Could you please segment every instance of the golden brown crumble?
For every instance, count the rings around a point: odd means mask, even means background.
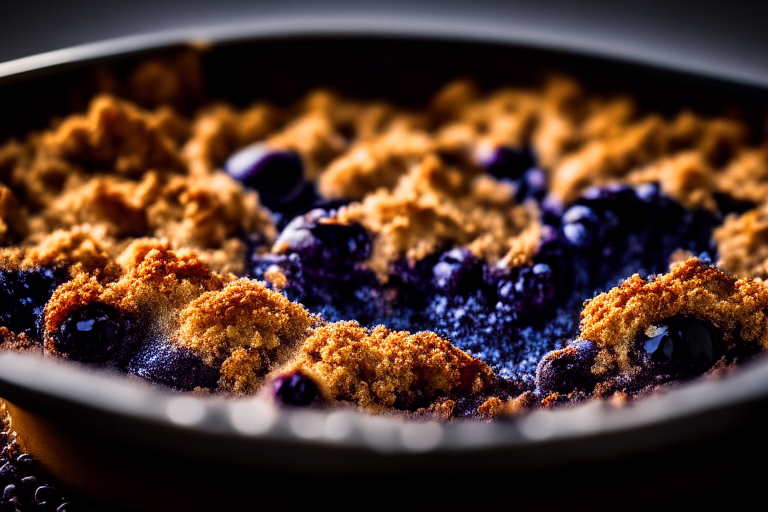
[[[71,311],[97,301],[140,318],[152,336],[188,349],[221,372],[217,389],[234,394],[252,394],[270,373],[299,369],[317,379],[324,397],[354,403],[377,413],[392,407],[448,419],[455,414],[458,398],[472,396],[482,417],[514,414],[537,404],[548,406],[567,400],[565,394],[498,396],[492,369],[431,332],[409,333],[378,327],[368,330],[353,322],[323,323],[300,305],[252,280],[237,277],[246,274],[246,236],[272,243],[278,233],[255,191],[245,189],[221,170],[232,153],[254,142],[296,151],[322,199],[353,200],[328,222],[358,222],[373,235],[373,252],[366,266],[386,281],[392,262],[403,256],[416,261],[447,246],[463,246],[485,261],[513,267],[531,262],[545,233],[535,204],[514,204],[515,185],[489,177],[479,162],[499,145],[520,149],[531,147],[550,183],[551,197],[568,204],[593,185],[659,183],[663,192],[689,208],[717,211],[719,194],[756,205],[744,214],[729,217],[715,233],[722,269],[736,274],[735,278],[677,252],[671,273],[646,282],[637,275],[587,303],[582,314],[582,335],[601,349],[593,372],[633,371],[629,355],[638,332],[679,313],[704,319],[722,332],[726,346],[738,339],[768,347],[766,284],[736,277],[768,277],[768,148],[748,146],[747,125],[731,118],[707,118],[685,111],[670,119],[641,111],[630,96],[595,96],[570,77],[551,76],[538,88],[509,87],[486,93],[468,79],[447,84],[424,109],[407,110],[381,101],[357,101],[327,90],[316,90],[287,108],[259,101],[242,110],[221,102],[199,108],[204,89],[199,59],[188,53],[168,59],[144,61],[127,79],[101,74],[101,91],[84,112],[53,122],[49,129],[0,145],[0,267],[5,270],[65,265],[74,279],[58,287],[45,309],[46,349],[55,352],[51,336]],[[2,346],[22,350],[36,346],[26,336],[0,327]],[[288,286],[288,276],[275,266],[263,275],[278,291]],[[609,384],[598,383],[595,395],[627,399]]]
[[[713,236],[718,248],[719,259],[718,264],[722,268],[739,276],[768,278],[768,201],[758,208],[752,209],[739,216],[734,215],[727,217],[722,225],[714,231]]]
[[[466,246],[479,257],[494,261],[504,258],[513,264],[523,264],[537,251],[540,234],[536,209],[516,204],[511,200],[512,192],[511,185],[499,182],[488,176],[470,176],[456,169],[448,168],[435,157],[428,157],[400,179],[392,191],[381,189],[369,195],[360,203],[354,203],[339,211],[339,219],[344,222],[359,222],[374,235],[373,253],[369,261],[369,268],[385,279],[390,264],[403,255],[414,260],[419,260],[446,244]]]
[[[109,305],[124,313],[140,318],[146,337],[159,336],[169,342],[188,349],[199,356],[204,363],[221,369],[220,386],[222,390],[240,394],[252,392],[270,370],[288,359],[305,336],[312,321],[308,312],[300,305],[289,301],[278,293],[268,290],[260,282],[211,273],[205,263],[192,253],[172,251],[167,244],[146,240],[133,243],[118,260],[124,273],[114,281],[102,282],[98,275],[79,274],[56,290],[46,308],[45,320],[46,344],[48,350],[55,352],[52,335],[71,312],[80,307],[95,302]]]
[[[622,372],[632,371],[630,352],[639,333],[668,318],[678,315],[686,315],[707,321],[722,335],[725,348],[732,348],[739,339],[749,343],[756,343],[763,348],[768,348],[768,287],[763,281],[734,278],[712,266],[693,258],[674,266],[669,273],[648,281],[635,274],[620,285],[587,302],[582,312],[581,337],[596,343],[600,353],[592,372],[600,374],[617,367]]]
[[[426,405],[435,400],[453,394],[479,393],[495,384],[495,375],[485,363],[468,355],[431,332],[423,332],[412,335],[406,332],[389,330],[381,326],[369,330],[359,326],[356,322],[338,322],[318,328],[304,343],[298,355],[289,365],[293,368],[298,368],[321,381],[332,399],[354,402],[372,411],[381,411],[393,407],[407,409],[419,405]]]

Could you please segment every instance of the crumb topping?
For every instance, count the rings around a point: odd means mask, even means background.
[[[768,203],[764,203],[761,207],[750,210],[741,215],[732,215],[727,217],[722,225],[714,231],[713,237],[717,245],[720,258],[718,264],[722,268],[739,276],[768,278]]]
[[[392,191],[382,189],[366,197],[362,203],[355,203],[339,211],[339,219],[343,222],[358,222],[375,235],[372,255],[368,262],[370,269],[382,276],[386,276],[390,264],[403,255],[414,260],[419,260],[446,244],[465,246],[479,257],[494,261],[502,258],[519,265],[529,259],[538,247],[540,226],[536,220],[538,213],[523,205],[515,205],[512,199],[512,187],[486,176],[470,176],[444,165],[435,157],[429,157],[403,176]]]
[[[55,334],[73,313],[94,304],[141,331],[141,351],[156,342],[173,349],[162,357],[195,375],[202,388],[238,395],[253,394],[275,374],[297,370],[316,380],[325,399],[352,403],[373,412],[409,411],[416,417],[496,417],[603,395],[623,404],[633,393],[596,378],[617,371],[636,375],[636,336],[677,315],[704,320],[721,334],[727,349],[742,343],[768,348],[768,292],[761,278],[768,278],[768,145],[753,147],[747,124],[729,117],[704,117],[686,110],[670,118],[642,111],[631,96],[596,96],[570,77],[550,76],[539,87],[508,87],[487,93],[469,79],[446,84],[423,109],[406,109],[383,101],[361,101],[319,88],[288,107],[260,101],[242,109],[222,102],[200,106],[204,90],[201,62],[191,53],[144,61],[128,76],[100,74],[100,92],[83,111],[53,122],[49,128],[0,145],[0,271],[0,298],[17,297],[36,305],[15,333],[0,324],[0,341],[4,348],[56,352]],[[638,232],[621,239],[622,220],[598,200],[580,202],[566,221],[564,213],[592,186],[657,184],[683,216],[706,215],[720,223],[720,212],[734,211],[714,233],[722,270],[694,259],[698,239],[670,254],[671,272],[643,280],[638,274],[584,304],[580,328],[585,346],[562,345],[575,330],[575,311],[561,334],[524,332],[525,316],[546,317],[571,292],[581,267],[560,265],[559,258],[607,261],[623,243],[641,245]],[[238,150],[256,142],[299,154],[304,174],[273,212],[262,206],[258,194],[226,174],[227,160]],[[405,256],[414,275],[402,276],[404,295],[424,293],[423,313],[408,311],[393,321],[401,329],[440,317],[439,333],[366,328],[353,321],[325,322],[335,296],[355,295],[371,325],[385,323],[374,310],[399,308],[398,280],[390,275]],[[548,357],[532,350],[519,357],[552,362],[548,379],[529,382],[469,355],[500,351],[507,331],[527,343],[547,343]],[[340,285],[334,293],[322,294],[317,317],[292,298],[322,281]],[[317,205],[328,215],[275,244],[280,227]],[[523,168],[497,173],[487,161],[503,149],[521,159]],[[615,193],[613,199],[647,200],[635,189]],[[706,369],[713,374],[728,366],[723,358]],[[590,378],[574,378],[583,363]],[[42,308],[43,340],[36,340]],[[146,360],[142,378],[156,370]],[[589,243],[606,242],[600,254]],[[8,326],[15,311],[0,316]],[[667,229],[672,245],[680,233]],[[542,240],[553,243],[538,255]],[[329,264],[313,275],[318,261]],[[356,317],[344,312],[332,320]],[[466,330],[472,340],[461,346]]]
[[[252,391],[252,387],[243,382],[249,374],[265,374],[264,369],[285,361],[300,340],[304,338],[311,323],[310,315],[301,305],[290,301],[278,293],[267,289],[260,283],[247,279],[241,279],[230,283],[222,289],[204,293],[190,302],[178,313],[180,325],[176,334],[177,342],[201,355],[204,361],[209,364],[219,363],[227,358],[233,360],[224,364],[230,369],[224,372],[226,378],[232,381],[232,387],[242,391]]]
[[[629,371],[632,365],[630,354],[637,335],[660,321],[681,314],[705,320],[721,333],[726,347],[732,347],[740,340],[757,343],[763,348],[768,347],[768,321],[765,316],[768,311],[768,288],[762,280],[737,279],[693,257],[673,267],[669,273],[647,281],[636,274],[625,281],[619,286],[597,296],[586,304],[582,312],[581,337],[596,343],[601,352],[592,372],[603,373],[611,366],[617,365],[621,371]]]
[[[337,400],[350,401],[373,411],[381,411],[389,407],[408,409],[425,406],[437,399],[455,393],[478,393],[492,385],[495,378],[492,371],[487,365],[463,352],[431,332],[423,332],[412,335],[406,332],[389,330],[381,326],[369,330],[361,327],[355,322],[339,322],[321,327],[305,341],[296,359],[290,363],[322,381],[330,396]]]

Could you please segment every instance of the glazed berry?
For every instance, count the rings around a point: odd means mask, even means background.
[[[670,372],[690,372],[694,373],[706,370],[714,363],[715,345],[712,329],[702,321],[692,317],[678,316],[669,319],[659,326],[651,335],[642,341],[642,350],[644,359],[654,366]]]
[[[450,295],[461,294],[479,287],[482,279],[482,267],[480,261],[466,249],[456,249],[448,251],[441,256],[438,262],[433,268],[433,281],[436,289],[441,293]]]
[[[50,334],[52,343],[48,346],[65,357],[78,361],[103,364],[119,362],[130,348],[130,344],[126,335],[128,330],[128,322],[127,317],[110,305],[99,303],[93,303],[80,307],[68,315],[57,330]]]
[[[489,174],[498,179],[508,179],[515,180],[521,177],[527,170],[536,165],[535,158],[529,149],[520,149],[507,146],[501,146],[482,152],[477,161]]]
[[[550,352],[542,358],[536,370],[536,386],[539,393],[545,395],[555,392],[566,394],[575,391],[590,392],[596,383],[596,379],[591,370],[597,353],[597,348],[592,342],[579,338],[573,344],[561,349]]]
[[[126,367],[128,372],[153,382],[163,384],[177,389],[190,391],[197,387],[211,389],[216,386],[219,375],[218,369],[208,366],[197,356],[188,350],[165,342],[154,342],[143,347],[131,358]]]
[[[39,268],[19,271],[0,271],[0,304],[4,305],[0,309],[0,326],[4,326],[16,333],[24,333],[33,338],[38,338],[38,331],[37,327],[43,312],[45,305],[56,288],[67,279],[68,275],[64,270],[53,268]]]
[[[368,257],[371,247],[370,238],[364,228],[357,224],[346,224],[338,222],[334,218],[335,210],[315,209],[300,217],[293,219],[281,233],[275,243],[275,247],[282,252],[291,252],[299,254],[304,261],[316,261],[325,265],[336,265],[362,261]]]
[[[273,384],[274,395],[277,401],[285,405],[300,406],[307,406],[319,396],[319,390],[316,383],[302,372],[298,371],[290,374],[281,376],[276,379]]]
[[[264,143],[259,142],[246,147],[232,155],[225,164],[225,170],[233,178],[241,182],[247,187],[252,188],[258,191],[262,203],[271,209],[276,209],[288,203],[299,195],[304,190],[304,173],[302,161],[298,154],[292,151],[271,149]]]

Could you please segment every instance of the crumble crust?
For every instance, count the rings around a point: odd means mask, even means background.
[[[737,279],[698,259],[692,258],[671,267],[670,273],[646,280],[635,274],[618,286],[598,296],[586,303],[581,315],[581,337],[596,343],[600,351],[592,373],[602,374],[617,368],[622,372],[631,371],[633,364],[630,356],[638,334],[662,320],[681,314],[708,321],[720,333],[726,350],[741,342],[758,344],[763,348],[768,347],[768,287],[762,280]]]
[[[328,398],[353,402],[371,411],[382,412],[388,408],[409,409],[427,406],[438,398],[445,398],[452,393],[477,394],[492,387],[496,379],[492,371],[486,364],[458,349],[432,332],[411,333],[400,331],[392,331],[382,326],[369,330],[359,326],[356,322],[338,322],[318,328],[304,343],[290,368],[299,368],[322,381]],[[448,406],[442,402],[440,408]]]
[[[385,279],[391,263],[405,254],[409,259],[420,260],[446,244],[465,246],[480,258],[495,261],[504,258],[510,264],[524,264],[537,250],[540,237],[540,226],[537,221],[538,214],[535,207],[516,205],[511,201],[513,189],[510,184],[500,182],[488,176],[469,176],[457,169],[448,168],[435,156],[427,158],[401,178],[392,191],[381,189],[369,195],[360,203],[354,203],[339,211],[338,218],[343,222],[358,222],[375,235],[373,253],[368,262],[369,268]]]
[[[327,222],[360,223],[375,237],[367,267],[385,282],[396,259],[420,260],[446,247],[465,247],[483,261],[503,268],[531,264],[544,235],[540,211],[534,203],[514,204],[516,185],[487,175],[478,160],[498,145],[521,149],[531,146],[550,183],[551,201],[562,206],[573,202],[591,185],[660,183],[662,191],[689,209],[719,210],[718,194],[757,205],[754,209],[728,219],[715,234],[724,273],[694,259],[675,265],[670,273],[648,281],[636,276],[585,304],[581,336],[596,343],[600,351],[592,372],[632,371],[631,351],[637,334],[672,315],[685,314],[713,323],[730,347],[739,340],[768,347],[764,316],[768,298],[763,281],[738,278],[767,276],[764,251],[768,150],[748,146],[750,134],[744,123],[730,118],[704,118],[686,111],[669,120],[657,114],[643,114],[631,97],[597,97],[568,77],[552,76],[539,88],[506,88],[486,93],[468,79],[447,84],[423,110],[405,110],[381,101],[359,102],[319,89],[288,108],[259,102],[241,111],[222,102],[193,111],[203,91],[199,61],[186,55],[166,61],[146,61],[125,81],[102,74],[101,91],[85,112],[54,121],[50,128],[0,146],[0,244],[16,246],[0,248],[0,268],[13,270],[49,266],[66,266],[73,279],[59,286],[45,308],[46,349],[54,353],[51,335],[71,311],[96,301],[150,324],[150,335],[190,350],[219,371],[219,390],[236,394],[252,394],[270,375],[298,368],[315,378],[328,399],[353,402],[371,411],[417,408],[439,417],[452,417],[459,396],[479,398],[477,410],[485,418],[516,413],[536,404],[554,405],[562,398],[557,393],[535,398],[529,391],[511,397],[495,388],[498,378],[490,367],[434,333],[365,329],[353,322],[327,323],[257,281],[237,278],[246,272],[246,236],[262,241],[265,249],[278,235],[270,212],[260,204],[257,192],[247,190],[220,170],[236,150],[255,142],[299,153],[307,180],[316,184],[321,199],[353,200]],[[31,347],[28,337],[0,328],[4,347]],[[286,286],[288,277],[278,269],[264,275],[278,290]]]

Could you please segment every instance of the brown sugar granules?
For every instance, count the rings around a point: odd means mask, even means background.
[[[768,286],[760,280],[736,279],[710,265],[693,258],[674,266],[669,273],[647,281],[636,274],[617,287],[590,300],[582,310],[581,337],[596,343],[600,351],[593,372],[600,374],[617,367],[622,372],[632,370],[630,355],[637,336],[653,325],[676,315],[686,315],[707,321],[721,334],[726,350],[739,342],[755,343],[764,348],[768,347]]]
[[[338,322],[321,327],[305,341],[298,356],[291,364],[320,380],[331,398],[355,403],[372,411],[382,411],[388,408],[409,409],[427,406],[436,399],[455,393],[462,394],[479,393],[495,384],[495,376],[489,367],[479,360],[472,357],[430,332],[411,334],[399,331],[391,331],[382,326],[369,330],[359,326],[356,322]]]

